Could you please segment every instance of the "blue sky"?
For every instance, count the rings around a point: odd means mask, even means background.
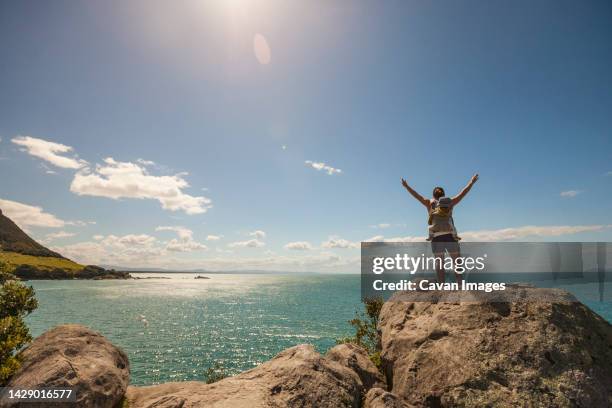
[[[358,271],[358,242],[369,238],[413,240],[426,234],[426,212],[400,186],[400,176],[425,195],[437,184],[454,194],[478,171],[481,179],[455,212],[456,225],[465,238],[495,240],[612,240],[612,133],[612,7],[608,1],[423,2],[391,1],[374,5],[370,2],[212,0],[176,2],[136,1],[51,2],[7,1],[0,3],[0,161],[0,208],[41,241],[80,261],[116,265],[182,268]]]

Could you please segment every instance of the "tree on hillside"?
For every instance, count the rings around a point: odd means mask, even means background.
[[[32,340],[30,333],[23,319],[27,315],[37,308],[38,304],[35,298],[35,293],[33,288],[15,280],[14,276],[8,271],[8,265],[0,260],[0,386],[5,384],[10,377],[19,367],[19,358],[16,354],[22,347]]]

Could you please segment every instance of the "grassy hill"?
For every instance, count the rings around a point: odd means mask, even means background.
[[[8,269],[12,272],[15,268],[21,265],[26,265],[34,267],[42,271],[50,271],[56,269],[61,269],[71,272],[76,272],[82,270],[84,266],[74,262],[53,251],[50,250],[34,240],[10,219],[4,215],[0,209],[0,261],[8,265]]]
[[[55,279],[131,279],[130,273],[104,269],[94,265],[85,266],[68,259],[38,243],[30,237],[10,219],[2,214],[0,209],[0,264],[16,277],[23,280],[44,279],[42,280]]]
[[[50,271],[58,268],[61,269],[73,272],[77,272],[83,269],[84,266],[65,258],[27,255],[14,252],[4,251],[0,251],[0,260],[8,265],[9,272],[12,272],[17,266],[24,265],[29,265],[41,270],[45,270]]]

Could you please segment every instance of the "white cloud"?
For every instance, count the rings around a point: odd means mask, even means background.
[[[526,238],[529,237],[554,237],[579,233],[584,232],[589,232],[600,231],[606,228],[610,228],[609,225],[581,225],[577,226],[525,226],[492,230],[486,230],[468,231],[458,234],[466,241],[484,242],[491,241],[506,241]]]
[[[193,237],[193,231],[187,228],[179,226],[159,226],[154,230],[159,231],[171,231],[176,232],[180,239],[192,239]]]
[[[203,244],[193,240],[173,239],[167,243],[166,248],[168,251],[179,252],[189,252],[199,250],[206,250],[209,248]]]
[[[331,248],[329,249],[336,248],[344,249],[355,248],[360,248],[360,242],[352,242],[342,238],[335,236],[330,236],[327,241],[324,242],[320,245],[324,248]]]
[[[135,161],[138,163],[144,166],[151,166],[155,165],[155,162],[153,161],[147,160],[140,158],[139,158]]]
[[[67,221],[66,224],[69,225],[82,227],[90,225],[96,225],[96,221],[82,221],[78,220],[76,221]]]
[[[266,233],[264,231],[260,230],[256,230],[256,231],[249,232],[248,235],[260,240],[265,238],[266,237]]]
[[[367,239],[363,242],[394,242],[398,243],[421,242],[425,242],[426,238],[422,236],[410,236],[385,238],[381,235],[377,235]]]
[[[342,173],[342,170],[337,168],[332,167],[323,162],[314,162],[306,159],[305,164],[306,164],[315,169],[318,171],[324,171],[329,175],[338,174]]]
[[[95,241],[82,242],[68,245],[51,247],[52,249],[71,259],[84,264],[138,265],[142,263],[149,263],[159,262],[160,258],[167,253],[155,237],[144,234],[129,234],[121,236],[112,235],[104,236],[98,235],[94,237]]]
[[[46,244],[47,244],[53,241],[60,239],[72,237],[76,235],[76,233],[69,232],[65,231],[59,231],[59,232],[47,234],[44,238],[40,240],[41,243]]]
[[[21,146],[21,150],[31,155],[44,160],[60,168],[77,169],[81,168],[87,165],[86,161],[79,159],[76,155],[72,154],[73,148],[69,146],[58,143],[47,141],[42,139],[29,136],[18,136],[12,139],[13,144]],[[71,158],[61,154],[66,154],[69,153],[73,156]]]
[[[155,231],[173,231],[178,235],[178,239],[171,239],[166,245],[166,250],[176,252],[189,252],[197,250],[208,250],[207,246],[193,239],[193,231],[187,228],[180,226],[158,226]]]
[[[299,241],[297,242],[293,242],[287,243],[284,247],[285,249],[292,250],[310,250],[312,249],[312,245],[308,242],[304,241]]]
[[[215,235],[208,235],[206,239],[208,241],[216,241],[221,239],[222,237],[223,236]]]
[[[561,197],[566,198],[571,198],[575,197],[583,191],[575,190],[569,190],[567,191],[562,191],[560,194]]]
[[[390,228],[392,225],[389,223],[381,223],[373,225],[372,225],[369,227],[376,229],[383,229]]]
[[[173,176],[156,176],[150,175],[145,167],[129,162],[118,162],[111,158],[106,158],[103,165],[97,165],[94,171],[87,169],[77,172],[70,186],[70,190],[79,195],[85,195],[105,197],[113,199],[127,198],[146,199],[154,199],[159,201],[164,209],[172,211],[184,211],[187,215],[203,213],[212,207],[210,199],[202,196],[192,196],[182,191],[190,185],[184,179],[185,173],[180,173]]]
[[[600,231],[607,228],[612,228],[612,225],[588,225],[584,226],[526,226],[489,230],[478,230],[459,232],[459,236],[462,238],[462,242],[466,241],[477,242],[504,241],[509,241],[533,237],[554,237],[584,232],[589,232]],[[410,236],[385,238],[381,234],[365,240],[365,242],[426,242],[425,236]]]
[[[97,242],[91,242],[82,242],[68,245],[58,246],[52,246],[51,249],[70,259],[82,264],[99,264],[110,258],[112,253],[115,257],[119,254],[115,251],[107,251],[103,245]]]
[[[44,212],[42,208],[9,200],[0,199],[0,208],[6,216],[13,220],[18,225],[23,228],[34,227],[60,228],[65,226],[67,222],[58,218],[54,215]]]
[[[233,242],[229,244],[228,243],[228,247],[233,248],[245,247],[252,248],[259,248],[265,246],[265,243],[257,239],[250,239],[252,240],[242,241]]]
[[[145,234],[130,234],[122,236],[109,235],[103,238],[101,241],[104,245],[109,246],[116,248],[139,247],[148,247],[152,245],[157,241],[155,237]]]
[[[336,254],[328,252],[314,253],[306,252],[308,253],[295,253],[284,255],[278,255],[271,253],[256,257],[245,257],[227,256],[205,259],[193,264],[185,264],[184,268],[200,267],[210,270],[264,270],[285,272],[289,271],[304,272],[349,272],[358,273],[360,269],[360,257],[342,257]]]

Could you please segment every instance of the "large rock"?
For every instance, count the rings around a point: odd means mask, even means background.
[[[77,407],[114,408],[122,399],[127,389],[129,381],[129,363],[125,353],[113,345],[99,333],[80,325],[62,325],[49,330],[37,338],[21,353],[22,361],[21,368],[11,379],[7,387],[24,388],[61,388],[72,387],[77,397],[77,402],[54,403],[52,407]],[[28,404],[23,407],[49,407],[48,403]]]
[[[300,345],[285,350],[268,362],[234,377],[227,378],[212,384],[207,384],[200,382],[185,382],[167,383],[154,386],[139,387],[129,386],[127,396],[130,408],[154,407],[159,408],[193,408],[197,407],[218,408],[259,408],[282,407],[326,408],[359,407],[364,390],[361,381],[355,372],[339,363],[325,358],[318,354],[311,345]]]
[[[359,377],[365,389],[369,389],[373,387],[385,388],[385,380],[381,373],[375,365],[370,359],[367,352],[363,348],[351,343],[337,345],[326,353],[326,358],[339,363],[355,371]]]
[[[454,301],[446,294],[440,294],[437,302],[411,302],[405,293],[397,294],[382,307],[379,326],[382,336],[382,359],[391,391],[404,400],[419,406],[436,407],[466,406],[535,407],[612,407],[612,325],[564,292],[559,296],[558,290],[508,287],[508,298],[528,297],[531,302],[496,302],[485,299],[479,294],[468,294],[467,301]],[[536,299],[554,299],[545,302]]]
[[[384,390],[380,388],[371,388],[367,393],[364,400],[363,408],[411,408],[414,406],[405,402],[393,393]]]

